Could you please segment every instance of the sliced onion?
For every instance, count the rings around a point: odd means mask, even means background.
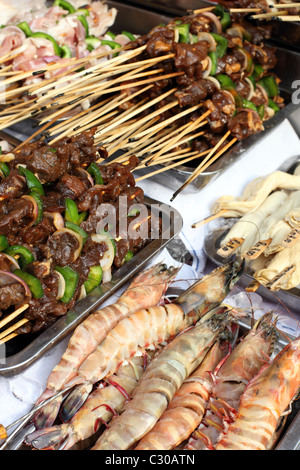
[[[68,233],[72,236],[76,238],[79,244],[79,246],[74,253],[74,257],[73,261],[76,261],[80,255],[83,245],[83,239],[81,235],[70,229],[64,228],[54,232],[53,236],[59,236],[64,233]]]
[[[249,93],[247,97],[247,101],[248,100],[250,101],[253,96],[255,92],[254,87],[252,82],[249,78],[245,78],[245,82],[249,85],[250,89]]]
[[[50,212],[44,212],[44,215],[50,217],[53,221],[53,225],[54,225],[56,229],[60,230],[64,228],[65,226],[64,220],[61,214],[57,212],[52,213]]]
[[[238,37],[243,40],[243,31],[241,27],[237,25],[235,25],[230,28],[227,29],[226,32],[229,36]]]
[[[266,91],[261,85],[257,84],[256,86],[258,90],[259,89],[264,98],[266,104],[268,104],[269,100],[269,99],[268,95]]]
[[[268,105],[265,110],[265,113],[266,111],[268,117],[266,118],[268,119],[272,118],[275,114],[275,112],[272,108],[271,109]]]
[[[86,289],[84,285],[84,283],[81,288],[79,298],[78,296],[78,301],[80,301],[84,299],[85,297],[86,299],[87,294]]]
[[[30,299],[32,295],[29,287],[25,281],[19,277],[14,274],[10,272],[0,270],[0,287],[1,287],[13,284],[17,282],[19,282],[23,287],[24,288],[26,297]]]
[[[15,158],[14,154],[10,153],[6,153],[8,154],[1,154],[0,157],[0,161],[6,163],[8,163],[14,160]]]
[[[180,37],[178,28],[175,28],[174,31],[174,42],[178,43],[179,41],[179,39]]]
[[[33,214],[34,218],[32,222],[27,226],[30,227],[34,225],[38,217],[39,211],[39,209],[36,201],[33,197],[29,195],[26,195],[21,197],[28,200],[33,203]]]
[[[217,44],[215,40],[212,35],[207,32],[200,32],[198,35],[198,42],[203,41],[207,42],[209,44],[209,48],[208,51],[211,52],[215,51],[217,46]]]
[[[203,60],[207,60],[208,64],[207,68],[206,68],[202,74],[203,78],[207,78],[209,76],[212,69],[212,61],[210,57],[208,56]]]
[[[248,59],[247,55],[242,49],[238,49],[238,52],[242,54],[243,55],[245,60],[243,65],[242,63],[241,65],[241,69],[239,70],[243,71],[247,69],[248,65]]]
[[[99,243],[105,242],[107,246],[107,250],[104,254],[102,259],[100,261],[100,265],[103,271],[103,282],[109,282],[111,279],[111,268],[114,260],[115,254],[115,252],[113,244],[109,236],[104,234],[94,234],[90,236],[92,237],[91,238],[94,242]]]
[[[215,84],[216,88],[220,90],[221,89],[221,85],[219,81],[216,78],[209,76],[205,78],[207,79],[205,80],[209,80],[211,81]]]
[[[92,187],[93,187],[95,183],[94,182],[92,175],[86,170],[80,167],[79,167],[75,169],[78,170],[76,171],[84,177],[88,179]]]
[[[204,12],[200,15],[209,18],[214,24],[215,28],[214,32],[221,34],[222,32],[222,27],[221,23],[219,19],[214,13],[208,12]]]
[[[66,285],[65,279],[61,273],[55,270],[55,274],[57,275],[59,279],[58,286],[58,291],[56,299],[59,300],[64,296]]]
[[[1,254],[5,256],[10,262],[12,266],[11,269],[15,270],[16,269],[20,269],[20,267],[16,259],[11,256],[7,254],[2,252]]]

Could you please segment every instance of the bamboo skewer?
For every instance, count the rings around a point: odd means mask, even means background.
[[[18,316],[28,309],[29,305],[30,304],[25,304],[22,306],[14,312],[9,315],[2,320],[0,322],[0,329],[2,328],[13,320]]]
[[[4,332],[0,333],[0,340],[8,336],[16,330],[25,324],[29,322],[29,320],[25,318],[23,318],[23,319],[17,322],[17,323],[10,327],[5,330]]]
[[[186,187],[206,169],[215,161],[231,146],[238,140],[234,137],[220,152],[213,156],[217,149],[218,149],[231,133],[229,130],[220,140],[216,146],[212,149],[205,159],[194,171],[190,177],[186,181],[173,195],[171,199],[171,203],[175,199],[182,190]]]
[[[274,11],[275,12],[267,13],[266,13],[254,15],[250,16],[254,19],[270,19],[278,17],[282,15],[285,15],[289,12],[287,11],[282,11],[278,12]]]
[[[200,221],[193,224],[192,225],[191,227],[193,228],[197,228],[212,221],[217,219],[218,218],[222,217],[227,211],[228,210],[223,209],[222,210],[215,214],[209,216],[201,220]]]

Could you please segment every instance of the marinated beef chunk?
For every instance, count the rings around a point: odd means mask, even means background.
[[[233,117],[229,120],[228,124],[228,128],[231,132],[232,136],[236,137],[238,140],[242,140],[250,136],[263,130],[263,125],[261,120],[259,116],[255,111],[244,109],[242,109]]]
[[[229,117],[235,113],[236,108],[234,99],[230,92],[223,90],[218,90],[214,94],[210,100],[206,100],[205,105],[206,108],[211,111],[210,115],[207,117],[211,130],[216,133],[220,133],[223,132],[227,124]]]
[[[75,253],[78,249],[80,245],[76,236],[71,233],[71,231],[57,231],[52,235],[48,238],[47,245],[49,249],[50,256],[54,264],[61,266],[66,266],[74,262],[75,258]]]
[[[38,245],[46,243],[49,236],[56,230],[50,218],[46,216],[44,216],[40,223],[34,226],[22,229],[19,232],[19,239],[20,243],[24,244],[33,245]]]
[[[25,178],[20,175],[17,169],[11,171],[9,175],[1,182],[0,187],[0,197],[7,200],[20,197],[24,194],[27,189]]]
[[[147,42],[147,52],[150,57],[155,57],[168,54],[172,52],[173,48],[174,40],[174,31],[170,28],[161,27],[156,30],[152,32],[148,41]]]
[[[74,175],[64,174],[59,180],[57,184],[55,189],[60,193],[63,198],[69,198],[74,200],[78,198],[88,189],[89,185],[82,179]]]
[[[24,226],[28,226],[32,222],[33,218],[33,205],[31,201],[25,198],[13,199],[8,201],[4,209],[3,205],[1,209],[6,211],[0,215],[0,234],[8,235],[11,234],[15,234]]]
[[[8,285],[7,285],[0,287],[0,312],[7,309],[12,306],[18,306],[20,305],[24,302],[25,298],[25,292],[23,286],[18,282]]]
[[[82,251],[81,256],[71,265],[75,270],[80,273],[80,278],[82,284],[87,280],[89,273],[91,267],[99,265],[104,253],[107,251],[107,247],[106,243],[97,243],[93,241],[90,237],[85,244]]]
[[[194,106],[202,101],[209,95],[213,94],[216,89],[214,83],[209,80],[204,79],[200,79],[196,82],[194,82],[183,90],[184,91],[179,91],[175,93],[175,95],[179,102],[180,107]]]

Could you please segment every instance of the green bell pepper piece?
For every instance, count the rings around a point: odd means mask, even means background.
[[[36,38],[40,38],[49,40],[53,45],[54,52],[56,56],[60,57],[62,56],[62,52],[61,48],[58,44],[56,40],[50,35],[46,33],[42,32],[34,32],[36,33],[32,33],[30,37]]]
[[[43,217],[43,203],[39,193],[34,189],[28,194],[32,197],[33,197],[37,204],[38,208],[38,215],[34,225],[36,225],[41,222],[41,221]]]
[[[217,52],[215,51],[208,53],[209,58],[210,57],[212,65],[210,73],[211,76],[215,75],[217,71],[218,59]]]
[[[279,110],[280,112],[280,109],[278,105],[271,99],[269,99],[268,104],[269,107],[275,111],[276,114]]]
[[[258,106],[257,110],[260,117],[262,120],[264,117],[265,111],[265,107],[263,103],[262,105]]]
[[[278,86],[275,79],[273,75],[270,75],[263,77],[258,83],[265,89],[270,99],[271,98],[272,98],[279,95],[279,91]]]
[[[0,235],[0,250],[1,252],[7,249],[8,247],[9,249],[9,244],[6,236],[4,235]]]
[[[114,40],[116,36],[113,32],[109,31],[108,30],[105,34],[111,37],[112,40]]]
[[[78,225],[74,223],[66,221],[65,223],[65,227],[71,230],[72,230],[80,235],[83,239],[83,243],[85,243],[86,242],[88,238],[88,234]]]
[[[70,48],[66,45],[62,45],[64,46],[60,46],[61,50],[61,57],[64,58],[71,58],[72,56],[72,54]]]
[[[89,27],[88,22],[86,18],[86,16],[82,15],[78,15],[77,18],[82,24],[84,26],[86,34],[86,37],[90,36],[89,35]]]
[[[30,171],[27,168],[20,166],[18,168],[20,175],[25,176],[28,188],[28,189],[33,190],[37,193],[43,196],[45,195],[43,187],[41,183],[37,177]]]
[[[28,264],[33,263],[34,261],[34,257],[31,251],[25,247],[20,245],[12,245],[14,246],[9,246],[5,251],[6,254],[14,258],[18,255],[18,260],[20,260],[20,265],[21,263],[22,268]]]
[[[95,267],[91,267],[87,281],[84,284],[86,291],[87,295],[88,294],[95,289],[95,288],[99,286],[102,280],[103,275],[103,271],[101,267],[102,266],[93,266]]]
[[[258,114],[258,110],[256,106],[250,101],[243,98],[242,99],[242,107],[245,108],[253,110],[257,112]]]
[[[68,266],[64,267],[56,266],[55,269],[57,271],[64,277],[65,283],[65,291],[63,297],[59,300],[64,303],[68,304],[72,299],[75,293],[79,280],[79,274],[73,269]]]
[[[216,52],[218,58],[222,58],[225,54],[227,50],[228,46],[228,40],[224,37],[218,34],[214,33],[210,33],[213,37],[217,43]]]
[[[222,89],[230,91],[230,90],[234,90],[236,87],[234,83],[229,76],[228,76],[224,74],[217,74],[215,78],[219,81]]]
[[[129,250],[125,256],[124,260],[125,262],[125,263],[129,261],[129,260],[133,258],[134,255],[133,255],[132,251]]]
[[[135,41],[136,38],[135,38],[134,34],[131,33],[126,31],[122,31],[122,35],[124,35],[128,37],[131,41]]]
[[[103,185],[103,179],[99,168],[97,164],[96,163],[92,163],[87,170],[92,176],[94,178],[96,186],[97,185]]]
[[[264,71],[263,67],[259,64],[254,64],[254,67],[252,75],[254,79],[254,80],[258,80],[263,76],[264,72]]]
[[[86,37],[85,41],[87,45],[89,51],[91,51],[98,47],[101,41],[97,38],[94,36],[90,36]]]
[[[229,12],[225,10],[223,6],[219,5],[217,5],[213,11],[214,14],[219,17],[223,32],[224,31],[228,30],[227,29],[231,24],[231,17]]]
[[[72,4],[65,0],[55,0],[53,4],[54,6],[58,6],[62,8],[62,9],[68,11],[70,15],[71,14],[76,12],[76,10]]]
[[[39,299],[43,297],[44,296],[44,292],[40,280],[34,276],[22,270],[18,269],[14,270],[14,274],[24,280],[28,286],[32,294],[35,299]]]
[[[23,31],[25,33],[26,37],[30,37],[32,34],[31,28],[30,27],[27,22],[22,22],[18,24],[17,23],[17,27]]]
[[[87,17],[88,16],[90,16],[90,12],[89,9],[85,8],[79,8],[81,9],[77,9],[76,12],[77,14],[81,14]]]
[[[181,24],[175,27],[177,28],[174,29],[178,30],[179,34],[179,42],[182,43],[189,43],[189,34],[190,24],[186,23],[187,24]]]
[[[0,172],[2,173],[3,177],[4,178],[5,178],[10,174],[10,170],[8,166],[8,165],[3,162],[0,162]]]

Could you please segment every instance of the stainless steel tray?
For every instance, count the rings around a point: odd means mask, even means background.
[[[165,222],[171,222],[167,228],[167,223],[163,223],[165,231],[159,238],[151,241],[138,253],[133,258],[114,273],[110,282],[103,284],[96,289],[84,299],[80,301],[65,315],[61,317],[52,325],[34,339],[30,334],[20,335],[9,342],[6,348],[6,354],[5,361],[1,353],[0,370],[0,374],[13,375],[22,371],[36,360],[75,329],[88,315],[126,283],[159,254],[160,251],[165,247],[180,233],[183,222],[182,218],[178,211],[169,206],[151,198],[145,197],[145,204]]]
[[[292,406],[292,409],[284,426],[278,442],[276,445],[274,450],[298,450],[300,443],[300,405],[299,401],[295,401]],[[32,417],[28,417],[16,427],[14,431],[4,443],[0,446],[0,450],[30,450],[29,447],[24,445],[23,442],[26,436],[35,430],[34,425],[30,422]],[[294,340],[295,338],[289,335],[283,334],[279,333],[274,350],[274,356],[287,345],[289,340]],[[96,433],[87,440],[75,445],[71,450],[85,450],[93,446],[100,434]],[[247,333],[251,328],[251,318],[244,318],[239,321],[240,333],[242,335]],[[169,299],[175,298],[182,293],[181,289],[170,287],[167,293]]]
[[[137,34],[144,34],[160,23],[166,23],[173,17],[189,8],[198,8],[202,6],[207,6],[208,2],[195,0],[191,1],[161,1],[151,2],[147,0],[124,2],[107,1],[109,6],[117,8],[119,12],[112,30],[117,33],[125,29]],[[227,168],[243,156],[246,151],[258,145],[264,136],[286,119],[290,120],[300,135],[300,106],[291,102],[287,106],[265,124],[265,131],[238,143],[205,172],[193,181],[183,192],[188,193],[195,193],[219,176]],[[281,89],[288,103],[291,99],[292,83],[300,77],[300,53],[277,47],[278,64],[274,71],[281,79]],[[194,168],[186,166],[179,166],[156,175],[152,179],[174,190],[178,189],[190,175]],[[37,129],[37,122],[33,119],[29,119],[7,130],[10,134],[16,132],[28,136],[32,135]],[[152,166],[148,168],[135,173],[139,176],[163,168],[159,166]]]
[[[232,218],[228,219],[220,218],[208,224],[205,228],[204,250],[208,258],[215,264],[219,266],[224,264],[229,260],[218,255],[217,251],[220,247],[220,243],[226,234],[238,219],[239,218]],[[300,314],[300,286],[289,290],[282,290],[276,291],[276,297],[281,300],[284,304],[295,312]],[[289,173],[293,173],[294,169],[300,162],[300,156],[296,156],[289,159],[282,165],[278,169]],[[265,298],[274,301],[274,293],[273,293],[261,285],[256,292]],[[250,284],[254,279],[251,274],[251,270],[246,268],[240,280],[246,285]]]

